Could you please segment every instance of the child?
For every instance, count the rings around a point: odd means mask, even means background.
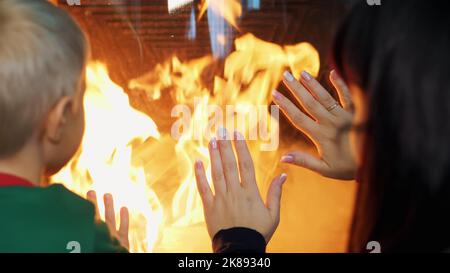
[[[68,162],[77,150],[82,138],[84,127],[83,99],[85,87],[84,71],[89,55],[89,45],[83,32],[68,14],[44,0],[16,0],[12,1],[0,0],[0,196],[0,252],[126,252],[125,248],[110,235],[115,233],[115,222],[111,196],[105,196],[106,213],[111,233],[105,223],[96,221],[94,204],[79,197],[60,185],[42,187],[45,178],[57,172]],[[122,210],[123,219],[118,233],[122,239],[122,245],[127,245],[128,211]],[[90,199],[95,199],[95,194],[89,193]]]

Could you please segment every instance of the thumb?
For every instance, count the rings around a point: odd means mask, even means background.
[[[284,174],[284,173],[274,179],[271,184],[267,195],[267,206],[272,217],[274,219],[278,222],[280,218],[280,206],[282,191],[282,187],[285,182],[287,179],[287,174]]]

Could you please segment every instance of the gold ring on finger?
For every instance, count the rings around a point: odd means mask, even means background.
[[[339,105],[340,104],[336,102],[336,103],[328,107],[327,108],[328,111],[330,112],[337,108]]]

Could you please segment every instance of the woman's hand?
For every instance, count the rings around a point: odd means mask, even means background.
[[[277,91],[274,91],[273,96],[275,102],[290,120],[294,126],[306,134],[314,143],[318,151],[319,157],[314,156],[301,151],[290,152],[282,157],[282,162],[297,165],[311,170],[330,178],[345,180],[354,180],[357,167],[356,162],[351,150],[349,134],[353,119],[353,105],[349,90],[343,80],[338,76],[336,72],[332,71],[330,75],[330,80],[338,92],[340,100],[340,105],[308,72],[303,72],[299,83],[289,72],[285,72],[283,81],[307,113],[302,112],[294,103]]]
[[[212,239],[220,230],[238,227],[249,228],[257,231],[264,236],[266,242],[269,242],[279,223],[280,219],[280,202],[283,184],[286,180],[287,176],[284,174],[275,178],[270,186],[267,198],[267,204],[264,203],[260,195],[256,181],[253,161],[243,136],[239,133],[235,133],[234,144],[237,156],[237,160],[234,154],[231,141],[226,138],[227,134],[225,129],[219,131],[219,137],[221,140],[212,139],[209,145],[209,149],[211,162],[211,170],[215,193],[212,192],[207,180],[204,166],[201,161],[197,161],[195,165],[195,171],[198,189],[202,199],[207,227],[209,233]]]
[[[111,194],[105,194],[103,199],[105,208],[105,221],[112,236],[118,239],[121,245],[128,250],[130,249],[129,238],[129,213],[126,207],[121,208],[120,213],[120,226],[117,230],[116,219],[113,197]],[[96,214],[99,218],[100,215],[98,209],[97,199],[96,192],[91,190],[87,194],[87,199],[95,205],[96,209]]]

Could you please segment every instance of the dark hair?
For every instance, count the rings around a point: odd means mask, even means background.
[[[337,33],[333,50],[334,65],[345,81],[357,84],[365,93],[368,105],[368,119],[364,127],[363,161],[358,174],[359,185],[349,249],[352,253],[366,251],[366,244],[370,241],[379,241],[383,251],[405,252],[414,251],[441,251],[450,250],[450,194],[450,77],[448,70],[450,63],[450,20],[446,1],[400,0],[383,0],[381,6],[370,6],[364,1],[354,7]]]

